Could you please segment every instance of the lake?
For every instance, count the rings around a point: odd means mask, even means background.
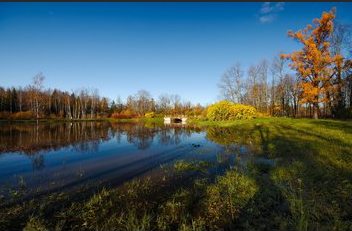
[[[189,174],[212,179],[216,175],[221,174],[231,166],[244,167],[246,162],[252,158],[251,153],[255,151],[250,145],[240,145],[228,138],[232,130],[214,127],[206,129],[192,125],[178,124],[146,123],[77,122],[61,122],[57,123],[2,123],[0,129],[0,194],[6,196],[12,191],[25,187],[28,195],[40,192],[54,192],[71,189],[77,186],[89,183],[93,184],[97,183],[107,185],[117,186],[134,179],[149,178],[153,180],[159,180],[165,177],[165,168],[169,177],[179,173],[174,169],[190,168],[196,170]]]

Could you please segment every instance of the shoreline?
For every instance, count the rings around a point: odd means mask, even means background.
[[[345,119],[336,119],[330,118],[315,120],[311,118],[303,118],[281,117],[256,117],[258,118],[246,119],[242,120],[222,121],[212,121],[200,119],[188,119],[186,124],[191,125],[195,125],[203,127],[214,126],[224,127],[239,126],[261,126],[265,124],[271,124],[279,122],[300,123],[300,122],[305,123],[343,123],[350,124],[351,120]],[[164,123],[163,117],[158,117],[156,118],[143,118],[121,119],[108,118],[92,119],[39,119],[38,123],[52,123],[85,122],[100,122],[123,123]],[[0,124],[9,123],[7,124],[26,123],[30,124],[37,123],[37,120],[33,119],[25,120],[4,120],[0,119]]]

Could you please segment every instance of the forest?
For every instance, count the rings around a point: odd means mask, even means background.
[[[335,17],[337,9],[333,8],[330,12],[324,12],[321,18],[313,20],[313,25],[309,25],[305,28],[296,32],[288,31],[288,36],[298,42],[301,46],[301,50],[287,54],[280,52],[274,57],[270,59],[264,59],[258,63],[250,66],[246,72],[238,61],[224,72],[219,80],[218,87],[219,91],[218,98],[238,104],[251,105],[263,116],[305,117],[320,118],[352,118],[352,51],[351,26],[340,22]],[[148,113],[153,115],[183,114],[191,117],[204,118],[205,110],[209,105],[194,105],[177,94],[162,94],[156,99],[146,90],[140,90],[136,94],[128,96],[126,102],[122,102],[120,96],[115,100],[100,96],[98,89],[81,88],[70,92],[44,88],[45,77],[42,72],[33,77],[31,84],[24,87],[0,87],[0,119],[30,119],[49,118],[74,119],[125,118],[143,117]]]

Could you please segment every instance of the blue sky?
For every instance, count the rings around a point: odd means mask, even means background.
[[[100,95],[115,99],[119,94],[124,101],[129,94],[133,94],[142,89],[148,90],[154,98],[163,93],[178,93],[185,99],[204,104],[216,102],[218,94],[217,84],[222,73],[230,66],[238,61],[246,68],[264,58],[270,59],[280,51],[289,52],[300,47],[297,43],[286,36],[288,29],[297,30],[312,22],[313,18],[320,17],[323,11],[329,11],[333,6],[337,6],[337,15],[341,22],[352,23],[352,3],[137,3],[0,3],[0,86],[24,86],[30,83],[33,76],[42,71],[46,78],[44,86],[69,91],[84,87],[94,87],[99,89]]]

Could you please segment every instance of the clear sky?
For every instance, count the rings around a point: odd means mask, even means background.
[[[0,3],[0,85],[5,87],[14,86],[24,86],[30,83],[33,76],[42,71],[46,78],[44,86],[69,91],[84,87],[94,87],[99,89],[100,95],[115,99],[119,94],[124,101],[129,94],[133,94],[142,89],[147,89],[156,100],[160,93],[176,93],[195,103],[211,103],[217,100],[218,90],[216,85],[225,69],[238,61],[246,68],[264,58],[270,59],[280,51],[288,52],[298,48],[298,44],[286,36],[288,28],[297,31],[312,22],[313,18],[320,17],[323,11],[329,11],[333,6],[337,6],[337,14],[340,21],[352,24],[352,3],[197,3]]]

